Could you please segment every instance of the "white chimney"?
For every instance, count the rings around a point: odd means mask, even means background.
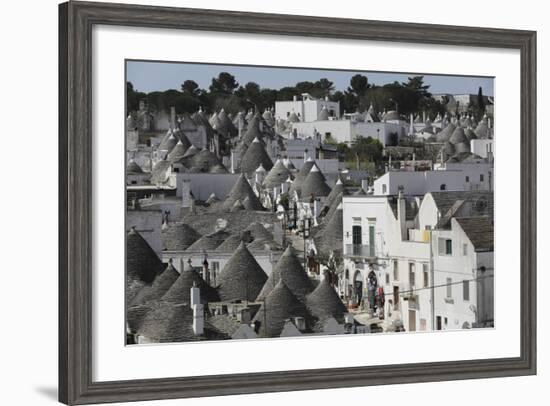
[[[200,288],[199,288],[194,284],[190,289],[190,300],[191,306],[193,306],[197,304],[201,305],[200,298]]]
[[[313,206],[313,213],[315,218],[319,216],[320,212],[320,209],[321,205],[319,200],[318,199],[314,199]]]
[[[304,317],[294,317],[294,324],[299,331],[303,331],[306,329],[306,325]]]
[[[403,194],[402,190],[399,190],[398,199],[398,218],[400,227],[401,235],[401,239],[404,241],[408,239],[407,233],[406,222],[406,200],[403,196]]]
[[[204,312],[203,305],[201,304],[196,304],[194,305],[193,306],[193,331],[195,335],[200,336],[198,335],[203,335],[204,331]]]
[[[203,306],[200,301],[200,290],[194,283],[190,290],[190,303],[193,310],[193,330],[195,335],[202,335],[204,332],[204,310]]]

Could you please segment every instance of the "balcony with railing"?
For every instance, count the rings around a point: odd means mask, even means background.
[[[369,258],[373,258],[376,256],[375,249],[374,245],[358,244],[346,244],[345,247],[344,254],[346,257]]]

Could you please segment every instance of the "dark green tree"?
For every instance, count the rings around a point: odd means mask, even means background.
[[[239,85],[234,76],[226,72],[221,72],[217,78],[213,78],[209,89],[212,94],[231,95]]]
[[[193,96],[195,97],[199,95],[200,93],[199,85],[194,81],[192,80],[185,80],[183,84],[181,86],[182,93],[189,96]]]
[[[360,74],[355,74],[357,75],[352,76],[350,80],[350,85],[347,90],[350,93],[354,94],[358,98],[365,96],[367,91],[370,86],[368,82],[368,77]]]

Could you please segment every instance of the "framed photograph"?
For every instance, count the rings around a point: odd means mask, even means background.
[[[59,6],[59,165],[59,264],[59,400],[68,405],[526,375],[536,374],[536,32],[527,31],[100,3],[68,2]]]

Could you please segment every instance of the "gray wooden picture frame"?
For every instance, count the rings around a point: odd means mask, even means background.
[[[59,401],[68,404],[80,404],[271,392],[494,377],[536,374],[536,32],[500,29],[448,26],[240,12],[141,6],[103,3],[70,2],[59,5]],[[508,358],[325,369],[123,381],[97,382],[92,381],[92,220],[92,75],[92,28],[94,24],[303,36],[329,38],[516,49],[521,53],[521,270],[521,355],[516,358]]]

